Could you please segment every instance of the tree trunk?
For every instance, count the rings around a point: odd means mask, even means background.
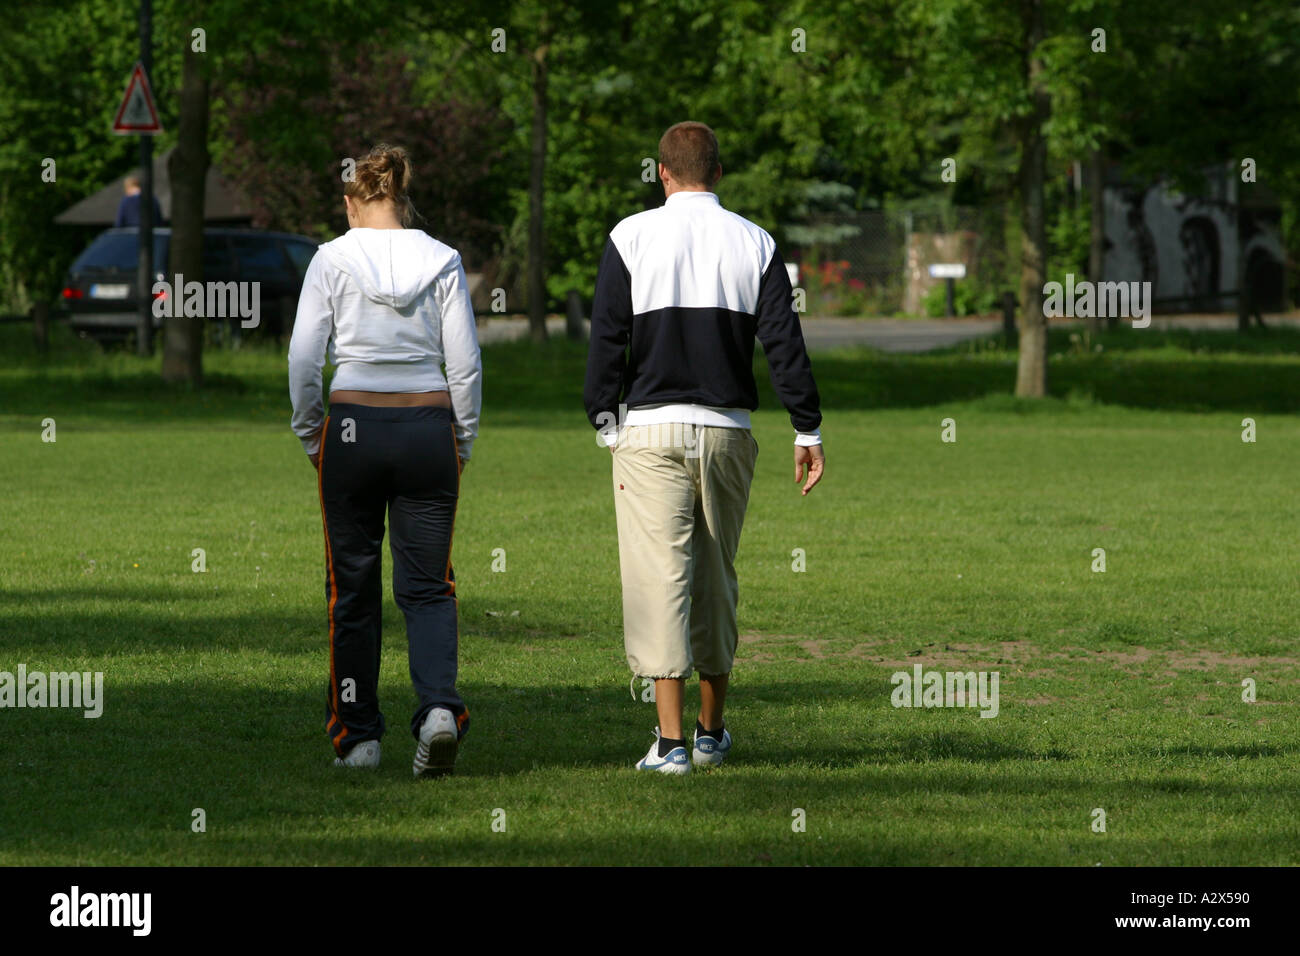
[[[547,28],[543,21],[538,45],[531,55],[531,67],[533,90],[533,110],[529,194],[528,273],[528,310],[530,335],[533,342],[540,343],[547,341],[546,308],[544,212],[544,178],[547,141],[547,69],[546,60],[549,36]]]
[[[1044,397],[1047,392],[1047,328],[1042,306],[1045,277],[1045,248],[1044,187],[1046,175],[1046,143],[1042,129],[1050,114],[1050,106],[1043,80],[1044,67],[1037,49],[1044,38],[1042,0],[1022,0],[1027,85],[1032,99],[1033,109],[1023,122],[1020,133],[1021,147],[1019,178],[1022,243],[1021,263],[1019,356],[1016,387],[1017,397]]]
[[[209,100],[208,78],[203,60],[206,54],[194,52],[188,43],[184,55],[178,129],[178,143],[168,162],[172,193],[172,225],[169,282],[175,282],[175,274],[181,274],[185,281],[203,281],[203,232],[205,216],[205,184],[209,161],[207,145]],[[168,382],[202,383],[203,317],[197,316],[170,315],[165,319],[162,376]],[[183,301],[182,289],[173,289],[172,305],[176,309]]]
[[[1088,159],[1088,187],[1090,206],[1090,227],[1089,280],[1095,285],[1103,281],[1105,241],[1104,224],[1104,167],[1103,153],[1099,148],[1091,152]],[[1098,315],[1099,309],[1094,309],[1088,320],[1088,329],[1094,339],[1101,331],[1101,321]]]

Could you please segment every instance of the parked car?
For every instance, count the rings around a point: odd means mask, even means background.
[[[234,228],[210,227],[204,229],[203,258],[205,282],[260,282],[260,324],[256,329],[242,330],[238,316],[226,319],[225,328],[232,334],[270,334],[279,340],[291,330],[293,316],[305,273],[319,242],[302,235]],[[139,240],[137,228],[114,228],[101,233],[71,265],[61,294],[71,327],[84,338],[92,338],[103,344],[123,340],[135,331],[137,310],[136,282]],[[175,277],[169,266],[170,226],[153,229],[155,279],[174,283]],[[165,318],[153,316],[154,328],[162,327]]]

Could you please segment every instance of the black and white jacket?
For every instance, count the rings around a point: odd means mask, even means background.
[[[764,229],[725,209],[712,192],[678,191],[669,196],[663,206],[625,218],[611,231],[599,269],[593,302],[584,401],[589,420],[612,445],[621,404],[632,410],[649,406],[678,409],[689,406],[720,412],[738,411],[747,427],[749,411],[759,407],[752,367],[754,338],[763,345],[776,394],[787,409],[801,445],[819,444],[820,404],[797,314],[793,309],[790,276],[771,236]]]

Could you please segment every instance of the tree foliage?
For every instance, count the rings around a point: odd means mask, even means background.
[[[1147,179],[1166,178],[1194,193],[1205,169],[1250,157],[1294,223],[1300,204],[1300,133],[1292,122],[1300,95],[1300,10],[1264,0],[1225,4],[1216,0],[1041,0],[1043,37],[1027,47],[1023,12],[1034,0],[799,0],[776,6],[755,0],[457,1],[419,6],[383,0],[267,5],[247,0],[210,0],[204,8],[213,88],[211,149],[216,165],[247,189],[261,223],[325,236],[341,229],[339,163],[382,138],[406,145],[417,162],[416,203],[432,231],[476,259],[499,258],[504,273],[524,271],[532,209],[543,208],[546,297],[556,307],[570,287],[589,292],[607,230],[620,218],[663,201],[660,185],[643,177],[665,127],[688,117],[713,125],[722,143],[722,202],[770,229],[781,242],[811,237],[818,212],[875,208],[918,201],[1023,207],[1024,145],[1037,135],[1045,146],[1046,271],[1081,260],[1083,218],[1065,202],[1065,171],[1097,149]],[[135,6],[108,0],[13,0],[0,66],[0,290],[11,305],[55,293],[59,275],[86,237],[49,224],[53,215],[135,165],[135,139],[110,135],[107,125],[136,52]],[[157,148],[173,143],[183,37],[181,0],[156,0],[154,84],[165,130]],[[542,195],[528,182],[540,56],[544,57],[547,91]],[[1032,61],[1045,98],[1040,116],[1026,67]],[[1022,234],[1008,231],[1009,261],[1020,264]],[[59,163],[56,183],[39,178],[45,156]],[[956,160],[957,182],[943,182],[941,163]],[[1105,51],[1096,50],[1097,29],[1105,30]]]

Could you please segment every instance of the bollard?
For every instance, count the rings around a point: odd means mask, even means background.
[[[578,341],[583,338],[583,305],[581,295],[578,290],[571,289],[567,291],[566,314],[566,336],[571,340]]]
[[[49,342],[49,303],[42,300],[34,303],[31,309],[31,313],[33,324],[33,334],[37,351],[43,354],[48,352]]]
[[[1003,333],[1009,341],[1013,341],[1016,334],[1016,315],[1017,299],[1015,293],[1009,290],[1003,293],[1002,299],[1003,321]]]

